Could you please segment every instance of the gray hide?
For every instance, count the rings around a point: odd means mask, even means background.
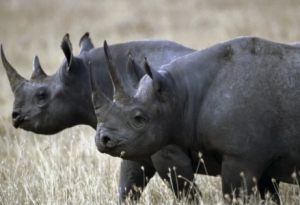
[[[13,123],[16,128],[20,128],[40,134],[54,134],[64,129],[80,124],[84,124],[89,125],[95,129],[97,122],[91,98],[88,75],[86,67],[89,61],[92,63],[95,77],[98,84],[106,95],[111,99],[113,95],[113,89],[106,63],[103,48],[94,48],[87,32],[80,40],[80,52],[78,56],[73,56],[71,43],[68,34],[64,37],[61,46],[66,57],[55,74],[49,76],[44,73],[40,64],[38,57],[34,57],[33,70],[33,74],[30,80],[26,80],[17,73],[7,61],[4,55],[3,49],[1,49],[2,61],[10,81],[15,100],[12,115]],[[190,186],[184,186],[184,179],[177,179],[172,170],[171,177],[171,182],[168,176],[169,168],[176,167],[176,173],[183,176],[190,181],[193,181],[199,159],[197,153],[193,153],[175,146],[168,146],[152,156],[138,161],[123,160],[121,164],[120,183],[119,181],[120,193],[120,200],[124,200],[130,191],[132,191],[132,199],[138,199],[140,195],[140,190],[132,189],[133,185],[137,187],[142,187],[149,182],[144,179],[144,175],[150,180],[157,171],[160,176],[173,184],[175,193],[178,197],[178,192],[187,192]],[[111,47],[114,54],[113,58],[117,65],[120,66],[127,63],[127,54],[133,57],[137,60],[132,63],[136,65],[141,64],[144,56],[150,52],[149,61],[157,67],[166,64],[179,57],[195,51],[174,42],[163,40],[142,40],[116,44]],[[198,173],[205,173],[203,166],[201,164]],[[144,166],[145,174],[140,168]],[[210,167],[214,170],[214,166]]]
[[[95,139],[96,144],[99,151],[114,156],[121,156],[127,159],[137,159],[151,155],[166,145],[175,144],[202,154],[219,165],[222,178],[222,188],[224,195],[230,195],[234,189],[236,195],[240,195],[241,172],[244,178],[246,194],[250,194],[258,180],[271,178],[288,183],[293,183],[300,180],[298,173],[292,178],[292,174],[300,169],[300,137],[300,115],[297,111],[300,106],[300,48],[292,45],[277,43],[254,37],[241,37],[220,43],[205,49],[177,59],[169,64],[162,67],[159,71],[155,70],[156,66],[146,59],[144,68],[147,74],[140,81],[134,93],[116,91],[114,101],[103,101],[103,94],[92,84],[93,101],[95,105],[96,113],[103,109],[107,110],[105,114],[97,115],[98,124]],[[107,50],[108,68],[113,79],[118,79],[119,83],[114,82],[114,86],[128,86],[126,82],[119,78],[122,74],[115,67]],[[275,196],[275,200],[279,201],[279,197]]]

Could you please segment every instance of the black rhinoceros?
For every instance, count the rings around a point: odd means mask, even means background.
[[[17,73],[7,61],[2,50],[2,58],[15,98],[14,106],[12,116],[14,126],[30,131],[41,134],[54,134],[66,128],[80,124],[84,124],[89,125],[95,129],[97,124],[97,121],[91,100],[91,95],[86,68],[87,62],[92,61],[96,70],[93,75],[97,78],[97,83],[103,91],[111,99],[113,95],[113,87],[107,70],[103,52],[103,48],[94,48],[87,32],[80,40],[80,50],[79,55],[73,57],[71,43],[67,34],[63,39],[62,44],[62,49],[66,57],[55,74],[48,77],[42,69],[38,57],[34,57],[33,72],[30,81],[26,80]],[[173,189],[177,197],[179,192],[187,192],[190,186],[184,186],[184,182],[183,178],[193,181],[194,177],[193,173],[206,174],[215,176],[221,173],[221,167],[208,157],[204,157],[205,165],[205,169],[202,163],[198,168],[199,161],[198,153],[183,149],[175,145],[171,145],[164,148],[152,156],[138,161],[124,160],[121,164],[119,187],[120,200],[124,200],[127,195],[132,191],[132,198],[137,200],[140,196],[140,191],[132,188],[133,186],[140,187],[147,185],[148,181],[145,181],[144,175],[150,180],[157,171],[161,178],[169,180],[169,167],[176,167],[176,174],[183,176],[178,180],[172,172],[170,183],[179,188]],[[143,56],[150,52],[155,52],[147,58],[152,64],[158,67],[171,61],[176,58],[196,51],[196,50],[188,48],[174,42],[163,40],[142,40],[113,45],[114,57],[119,67],[127,62],[127,55],[138,60],[130,61],[136,68],[137,75],[139,78],[146,73],[138,69],[142,62]],[[275,188],[270,178],[266,177],[259,181],[260,195],[264,198],[265,189],[269,191],[277,197]],[[140,168],[144,166],[145,174]],[[194,194],[197,191],[192,190]],[[123,70],[124,74],[127,70]]]
[[[14,127],[41,134],[54,134],[64,129],[80,124],[84,124],[89,125],[95,129],[97,122],[92,102],[88,75],[86,67],[87,62],[91,61],[95,67],[94,74],[97,78],[98,84],[106,95],[112,100],[113,88],[107,68],[103,48],[94,48],[87,32],[80,40],[80,54],[75,56],[72,53],[72,47],[68,35],[64,36],[61,46],[66,58],[61,64],[56,73],[50,76],[46,75],[41,66],[38,57],[34,57],[33,69],[33,73],[30,80],[25,79],[17,73],[13,67],[7,62],[1,46],[2,61],[7,73],[15,99],[12,115]],[[140,190],[133,189],[133,184],[137,187],[142,187],[149,182],[144,178],[152,179],[156,171],[162,178],[169,180],[169,168],[176,167],[176,173],[191,181],[193,181],[199,159],[198,154],[185,150],[173,145],[163,149],[152,156],[139,161],[134,161],[124,160],[121,164],[121,168],[119,186],[120,190],[120,200],[124,200],[131,190],[133,199],[138,199],[140,195]],[[142,64],[143,56],[149,53],[153,53],[148,60],[158,67],[171,61],[179,57],[197,51],[171,41],[151,39],[153,40],[145,40],[122,43],[111,46],[114,53],[113,58],[120,66],[127,62],[127,55],[128,53],[136,59],[135,64]],[[172,182],[175,193],[178,197],[178,192],[188,192],[190,186],[184,186],[184,179],[177,179],[172,171]],[[202,165],[198,172],[205,173]],[[214,170],[213,164],[208,167],[210,167]],[[144,167],[144,174],[141,167]],[[138,75],[143,75],[146,73],[141,73]]]
[[[300,106],[300,48],[292,45],[277,43],[254,37],[239,37],[212,46],[177,59],[157,70],[152,68],[158,68],[145,61],[144,67],[147,74],[138,82],[134,69],[127,73],[136,84],[135,92],[128,93],[123,88],[132,84],[121,80],[123,75],[114,65],[106,44],[105,48],[109,71],[115,88],[113,102],[106,97],[91,76],[91,86],[94,106],[98,121],[95,139],[97,147],[100,152],[129,159],[139,159],[151,155],[163,147],[172,144],[201,153],[221,167],[223,195],[231,195],[235,191],[236,196],[240,196],[241,179],[244,183],[246,193],[250,194],[258,181],[273,178],[282,182],[293,183],[300,180],[298,172],[300,168],[300,115],[297,111]]]

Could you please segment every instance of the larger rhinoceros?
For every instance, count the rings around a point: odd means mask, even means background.
[[[80,40],[80,54],[75,57],[72,53],[71,43],[67,34],[63,39],[61,46],[66,58],[64,59],[56,73],[50,76],[46,75],[41,66],[38,57],[34,58],[32,78],[27,80],[20,76],[12,66],[7,61],[1,46],[2,61],[7,73],[15,99],[12,115],[14,127],[41,134],[54,134],[64,129],[80,124],[86,124],[96,129],[97,121],[91,99],[91,94],[87,70],[86,68],[87,62],[91,61],[95,67],[94,74],[97,78],[99,85],[105,94],[111,99],[113,95],[113,87],[109,75],[104,55],[103,48],[94,48],[87,32]],[[151,179],[157,171],[162,178],[169,181],[169,168],[176,167],[176,173],[191,181],[193,181],[199,159],[196,153],[192,153],[188,150],[182,149],[176,146],[168,146],[152,156],[139,161],[134,161],[124,160],[121,164],[120,178],[119,185],[120,191],[119,196],[122,201],[131,191],[133,200],[140,198],[140,190],[133,189],[133,186],[142,187],[148,183],[145,178]],[[117,44],[111,47],[114,53],[113,58],[120,66],[127,62],[127,55],[130,51],[130,55],[136,59],[135,64],[141,64],[144,55],[150,52],[149,61],[158,67],[171,61],[179,57],[197,51],[171,41],[151,39]],[[190,186],[184,186],[184,179],[177,179],[172,172],[172,185],[179,188],[173,188],[177,197],[180,192],[188,192]],[[205,173],[202,164],[197,172]],[[215,169],[213,165],[209,165],[213,171]],[[144,167],[144,174],[141,167]]]
[[[223,195],[231,195],[235,191],[236,196],[240,196],[241,181],[243,179],[246,193],[250,194],[260,178],[272,178],[288,183],[293,183],[300,180],[298,172],[300,168],[300,114],[298,110],[300,106],[300,48],[296,46],[277,43],[254,37],[239,37],[221,43],[177,59],[159,70],[153,69],[151,64],[146,61],[144,67],[147,74],[139,81],[135,93],[129,93],[122,88],[128,83],[122,81],[120,73],[113,63],[107,47],[106,53],[109,70],[113,80],[115,90],[113,102],[104,96],[91,75],[91,82],[93,101],[96,113],[101,112],[101,115],[97,115],[98,123],[95,139],[96,144],[99,151],[114,156],[121,156],[126,159],[137,159],[151,155],[166,145],[173,144],[201,153],[217,163],[221,168]],[[134,71],[127,73],[135,79]]]
[[[2,50],[2,60],[8,76],[15,98],[14,106],[12,114],[13,122],[14,126],[30,131],[41,134],[54,134],[64,129],[80,124],[86,124],[96,129],[97,121],[92,102],[88,76],[86,67],[89,60],[93,64],[94,70],[93,74],[97,79],[97,83],[110,100],[113,96],[113,87],[107,69],[103,48],[94,48],[87,32],[80,40],[80,50],[79,55],[75,56],[72,53],[72,45],[67,34],[63,39],[61,47],[66,57],[55,74],[50,76],[46,75],[41,66],[38,57],[34,58],[32,78],[27,80],[20,76],[7,61]],[[198,153],[172,145],[164,148],[152,156],[139,161],[124,160],[121,164],[119,187],[120,187],[120,200],[124,200],[127,195],[132,191],[132,198],[137,200],[140,196],[140,190],[132,189],[133,185],[141,188],[149,182],[144,180],[144,174],[150,180],[157,171],[161,178],[169,180],[169,167],[176,167],[176,173],[192,182],[194,178],[194,173],[207,174],[215,176],[221,173],[221,167],[208,157],[204,157],[206,170],[202,164],[198,167],[199,162]],[[127,54],[136,61],[130,61],[136,68],[137,76],[140,77],[146,73],[138,70],[144,56],[148,54],[148,60],[157,67],[166,64],[179,57],[197,51],[173,42],[164,40],[144,40],[124,43],[113,45],[111,48],[114,53],[113,58],[120,67],[127,62]],[[260,179],[259,184],[260,193],[263,199],[266,189],[277,198],[276,191],[270,177]],[[187,192],[190,187],[184,185],[184,180],[176,178],[173,172],[170,183],[179,188],[173,189],[177,197],[180,192]],[[140,168],[144,166],[145,174]],[[125,74],[126,70],[120,71]],[[128,89],[127,92],[133,92]]]

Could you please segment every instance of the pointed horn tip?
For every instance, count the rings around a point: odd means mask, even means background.
[[[149,64],[146,56],[144,59],[144,64],[145,66],[149,66]]]
[[[109,59],[110,62],[111,54],[109,50],[108,45],[106,40],[104,40],[104,46],[103,44],[104,50],[104,52],[107,59]]]
[[[4,61],[8,61],[6,59],[6,57],[4,53],[3,45],[1,44],[0,48],[1,46],[0,51],[1,49],[1,55],[2,63],[4,63]]]
[[[107,41],[105,39],[103,45],[105,46],[103,47],[108,47]]]
[[[70,35],[68,31],[65,35],[65,37],[70,38]]]
[[[37,55],[35,55],[33,59],[33,63],[36,64],[34,63],[39,63],[39,59]]]
[[[3,44],[1,44],[0,48],[1,46],[1,54],[4,55],[3,46]]]

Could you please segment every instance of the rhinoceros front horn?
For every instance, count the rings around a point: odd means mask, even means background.
[[[1,54],[2,62],[7,74],[8,79],[10,83],[13,93],[17,86],[24,81],[26,80],[20,75],[17,72],[10,64],[7,60],[4,54],[3,47],[1,44]]]
[[[111,102],[103,93],[100,89],[98,85],[94,75],[92,73],[91,62],[89,62],[88,65],[88,69],[90,84],[92,97],[92,101],[94,106],[95,111],[102,107],[106,105],[109,105]]]
[[[41,79],[47,76],[43,70],[40,64],[39,59],[37,56],[35,56],[33,62],[33,72],[31,78],[31,80],[36,79]]]
[[[104,49],[106,60],[108,67],[111,79],[113,83],[114,89],[114,99],[120,102],[127,102],[130,100],[130,96],[125,92],[125,86],[118,70],[115,66],[112,61],[111,53],[110,52],[106,41],[104,41]]]

